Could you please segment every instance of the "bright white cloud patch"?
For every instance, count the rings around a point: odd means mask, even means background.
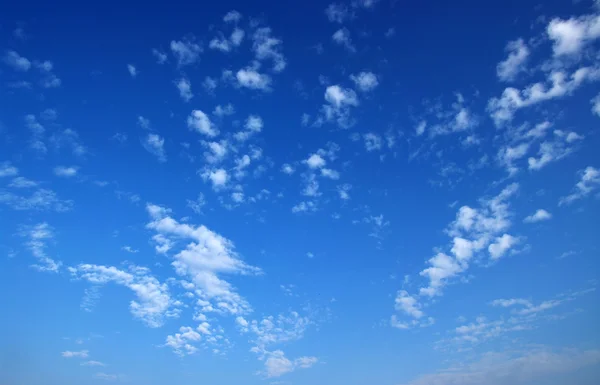
[[[355,91],[351,89],[345,89],[337,85],[333,85],[326,88],[324,97],[327,104],[323,105],[322,110],[325,120],[330,121],[335,121],[340,127],[345,128],[352,126],[354,122],[350,115],[350,108],[358,106],[359,102]]]
[[[67,358],[87,358],[89,355],[89,351],[87,350],[82,350],[80,351],[64,351],[61,353],[62,357]]]
[[[361,91],[366,92],[374,90],[378,85],[379,83],[376,75],[371,72],[361,72],[355,75],[351,75],[350,78],[355,84],[356,87]]]
[[[73,177],[77,175],[78,169],[78,168],[73,166],[69,167],[61,166],[59,166],[54,168],[54,174],[57,176],[67,178]]]
[[[189,40],[175,41],[171,41],[170,46],[172,53],[177,61],[179,67],[181,67],[193,64],[199,61],[199,57],[202,51],[201,46],[193,41]]]
[[[525,223],[534,223],[548,220],[552,218],[552,215],[547,211],[543,209],[538,209],[535,213],[531,215],[526,217],[524,220]]]
[[[520,73],[526,70],[525,66],[530,54],[529,48],[522,39],[517,39],[519,40],[512,41],[507,44],[506,50],[508,53],[508,58],[499,63],[496,68],[498,77],[501,81],[509,82],[514,80]]]
[[[203,111],[199,110],[193,110],[187,119],[188,128],[206,136],[211,137],[217,136],[219,134],[219,130],[215,127],[207,115]]]
[[[271,77],[268,75],[260,73],[250,68],[249,68],[239,70],[236,74],[236,78],[239,85],[246,88],[264,91],[271,91]]]
[[[180,96],[185,102],[189,102],[193,97],[194,96],[191,89],[191,85],[190,81],[186,78],[182,78],[177,81],[176,82],[175,84],[179,92]]]
[[[590,166],[580,172],[581,178],[579,182],[575,186],[571,194],[561,198],[558,205],[570,204],[577,200],[581,199],[585,197],[597,189],[600,185],[600,170]]]
[[[315,169],[320,168],[325,166],[326,162],[319,154],[311,154],[307,160],[305,161],[308,166],[312,169]]]
[[[166,162],[167,159],[166,154],[164,147],[165,139],[159,135],[151,133],[149,134],[143,139],[142,144],[146,150],[157,158],[159,162]]]
[[[342,28],[338,30],[332,35],[332,40],[337,44],[341,45],[346,48],[349,52],[356,52],[356,49],[352,42],[352,40],[350,36],[350,31],[346,28]]]
[[[211,182],[213,189],[218,190],[225,187],[229,181],[230,177],[227,171],[222,168],[212,170],[208,170],[204,171],[201,175],[204,180],[208,180]]]
[[[600,37],[600,15],[585,15],[580,17],[573,17],[566,20],[557,18],[550,21],[547,28],[548,37],[553,41],[553,50],[555,56],[573,55],[577,55],[581,53],[584,47]]]

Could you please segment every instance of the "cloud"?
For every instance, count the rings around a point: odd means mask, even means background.
[[[321,176],[324,177],[335,180],[337,180],[341,177],[340,176],[339,172],[331,169],[326,168],[322,168],[320,169],[321,173]]]
[[[189,102],[193,97],[194,96],[191,90],[191,84],[190,82],[187,78],[183,77],[174,83],[179,91],[180,96],[185,102]]]
[[[229,11],[223,18],[223,21],[227,23],[235,23],[239,22],[242,18],[243,17],[241,13],[235,10],[231,10],[233,11]]]
[[[71,210],[73,206],[73,202],[69,200],[63,200],[59,199],[54,191],[47,189],[37,189],[30,197],[21,196],[7,191],[0,188],[0,203],[3,203],[15,210],[27,210],[50,211],[63,212]]]
[[[285,163],[287,164],[283,164],[281,168],[281,171],[286,174],[289,175],[293,174],[295,171],[294,167],[292,165]]]
[[[166,162],[167,158],[164,146],[165,139],[160,136],[151,132],[142,142],[143,147],[150,153],[155,156],[156,156],[159,162]]]
[[[350,75],[350,79],[355,83],[355,85],[360,91],[367,92],[374,90],[378,85],[379,83],[376,75],[371,72],[361,72],[355,75]]]
[[[359,103],[355,91],[351,89],[345,89],[337,85],[333,85],[326,88],[324,96],[325,100],[328,104],[324,104],[322,107],[322,112],[326,121],[334,121],[342,128],[347,128],[353,125],[354,121],[350,116],[350,108],[358,106]]]
[[[506,47],[506,51],[508,52],[508,57],[497,65],[497,76],[501,81],[508,82],[514,81],[518,74],[525,71],[526,69],[525,65],[529,57],[530,53],[529,49],[522,39],[519,39],[514,41],[509,42]]]
[[[320,168],[325,166],[326,162],[319,154],[311,154],[307,160],[305,162],[311,169],[315,169]]]
[[[150,274],[150,270],[144,267],[130,265],[128,271],[121,270],[113,266],[109,266],[90,264],[80,264],[74,267],[69,267],[68,270],[74,278],[85,280],[95,285],[101,285],[112,283],[126,287],[133,291],[137,300],[132,300],[129,305],[130,311],[134,317],[139,319],[149,327],[156,328],[162,326],[172,304],[167,285],[159,282],[155,277]]]
[[[65,351],[61,353],[62,357],[67,358],[87,358],[89,355],[89,351],[87,350],[83,350],[81,351]]]
[[[188,128],[206,136],[211,137],[217,136],[219,134],[219,130],[215,127],[208,117],[203,111],[199,110],[193,110],[187,119]]]
[[[346,21],[351,20],[354,16],[347,6],[341,3],[331,3],[325,10],[325,14],[330,22],[334,22],[337,23],[342,24]]]
[[[581,85],[587,81],[595,81],[600,79],[600,68],[592,67],[582,67],[575,71],[569,75],[563,71],[554,71],[549,74],[546,82],[538,82],[530,85],[521,90],[511,87],[506,88],[499,98],[495,97],[491,98],[488,102],[487,109],[497,126],[502,126],[506,123],[512,120],[514,114],[517,110],[549,100],[563,97],[571,94]],[[545,84],[550,82],[550,88]]]
[[[245,141],[249,139],[253,134],[261,132],[264,125],[263,121],[261,117],[257,115],[250,115],[246,120],[244,127],[246,129],[243,131],[239,131],[234,134],[234,138],[239,141]]]
[[[167,60],[167,54],[161,51],[156,49],[152,49],[152,53],[154,57],[155,55],[158,64],[164,64]]]
[[[78,167],[71,166],[69,167],[62,166],[58,166],[53,169],[55,175],[61,177],[68,178],[76,176],[78,172]]]
[[[344,46],[349,52],[356,52],[356,49],[352,43],[352,39],[351,39],[349,30],[346,28],[341,28],[335,32],[332,36],[332,40],[337,44]]]
[[[592,108],[592,112],[600,117],[600,94],[599,94],[591,100]]]
[[[180,356],[190,355],[194,353],[198,350],[192,343],[197,342],[201,340],[201,334],[195,330],[190,327],[181,326],[178,333],[172,335],[168,335],[164,346],[171,347],[176,354]]]
[[[597,27],[600,23],[600,15],[585,15],[577,18],[571,18],[567,20],[556,18],[550,21],[547,27],[547,32],[548,36],[553,42],[553,48],[554,56],[558,56],[579,55],[585,46],[600,37],[600,28]]]
[[[31,67],[31,62],[27,58],[20,56],[17,52],[13,51],[8,51],[5,55],[3,59],[4,63],[11,67],[15,70],[24,72],[28,71]]]
[[[414,297],[410,296],[405,290],[398,291],[395,301],[395,306],[396,310],[401,311],[410,316],[416,319],[422,318],[424,314],[421,309],[421,306]]]
[[[551,219],[553,217],[550,213],[543,209],[538,209],[535,213],[531,215],[526,217],[524,220],[525,223],[534,223]]]
[[[282,41],[271,36],[271,29],[267,27],[263,27],[257,29],[253,35],[253,44],[252,48],[255,54],[256,59],[260,61],[263,60],[272,60],[273,64],[273,72],[280,72],[284,70],[287,64],[285,58],[281,52]]]
[[[130,246],[126,245],[121,248],[122,250],[127,252],[130,253],[134,254],[139,252],[139,250],[135,249]]]
[[[26,246],[37,260],[38,262],[31,266],[39,271],[56,273],[60,270],[62,263],[56,261],[47,255],[46,250],[46,243],[54,238],[54,233],[52,228],[45,222],[43,222],[30,227],[26,227],[21,231],[21,235],[27,238]]]
[[[199,59],[200,53],[202,53],[202,49],[200,45],[191,40],[185,40],[181,41],[171,41],[170,46],[171,50],[177,61],[179,67],[190,65],[196,63]]]
[[[380,150],[382,147],[383,142],[381,136],[378,135],[374,133],[370,132],[363,135],[366,150],[370,152],[373,151]]]
[[[187,207],[189,208],[197,214],[202,214],[202,210],[204,206],[205,206],[207,202],[206,201],[203,193],[199,193],[197,199],[195,200],[187,200]]]
[[[220,117],[229,116],[234,114],[235,112],[234,106],[230,103],[226,104],[228,105],[217,105],[213,111],[213,115]]]
[[[265,91],[271,91],[271,77],[266,74],[259,74],[256,70],[249,68],[244,69],[240,69],[236,74],[236,79],[239,86],[244,87],[251,89]]]
[[[204,153],[204,157],[207,163],[215,164],[219,163],[224,160],[228,152],[228,142],[225,140],[218,142],[207,142],[203,141],[201,142],[204,147],[208,149],[208,151]]]
[[[318,358],[305,356],[298,358],[291,362],[280,349],[274,351],[265,353],[265,374],[267,378],[276,378],[293,371],[299,368],[304,369],[311,367],[318,362]]]
[[[559,202],[559,206],[566,204],[570,204],[575,201],[583,198],[588,195],[600,186],[600,170],[590,166],[587,166],[585,170],[580,171],[581,177],[580,181],[575,185],[575,187],[570,195],[560,198]]]
[[[488,250],[492,259],[495,260],[501,258],[508,250],[519,242],[518,239],[508,234],[504,234],[500,237],[496,237],[495,242],[489,245]]]
[[[128,64],[127,67],[128,71],[132,78],[134,78],[136,77],[138,73],[136,67],[131,64]]]
[[[90,366],[94,367],[98,366],[103,367],[107,365],[103,363],[98,361],[91,360],[89,361],[88,361],[81,363],[81,366]]]
[[[294,213],[313,212],[317,210],[316,204],[314,202],[310,201],[303,201],[292,207],[291,211]]]
[[[230,178],[230,177],[226,170],[222,168],[211,170],[207,169],[200,175],[205,181],[210,180],[212,184],[213,189],[218,190],[224,188],[227,184]]]
[[[13,178],[11,182],[8,186],[14,188],[30,188],[38,186],[38,183],[21,176],[18,177],[14,178]],[[1,175],[1,170],[0,173]]]
[[[31,132],[32,136],[30,142],[30,148],[43,155],[47,152],[47,148],[43,140],[44,139],[45,127],[40,123],[38,121],[34,115],[29,114],[25,116],[25,122],[26,126]]]
[[[233,286],[222,278],[223,275],[246,275],[259,274],[261,270],[242,261],[235,251],[233,242],[202,225],[196,226],[192,224],[178,222],[170,216],[170,210],[156,205],[148,204],[147,209],[151,219],[146,227],[157,232],[157,234],[173,240],[180,239],[190,240],[184,247],[174,255],[172,265],[178,275],[188,277],[199,290],[194,291],[202,312],[213,312],[237,315],[242,315],[249,312],[251,308],[247,301],[237,293]]]
[[[18,168],[14,166],[10,163],[10,162],[6,161],[0,163],[0,177],[9,177],[18,175]]]
[[[349,190],[350,191],[352,187],[352,185],[348,184],[343,184],[345,185],[338,186],[337,189],[340,199],[345,200],[349,200],[350,198]]]

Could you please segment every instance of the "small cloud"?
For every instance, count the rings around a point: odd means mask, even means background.
[[[524,220],[525,223],[534,223],[551,219],[553,217],[550,213],[543,209],[538,209],[535,213],[531,215],[526,217]]]
[[[89,355],[89,351],[87,350],[83,350],[81,351],[65,351],[61,353],[62,357],[67,358],[87,358]]]
[[[134,249],[130,246],[126,245],[121,248],[122,250],[127,252],[130,253],[137,253],[140,251],[136,249]]]
[[[136,67],[131,64],[128,64],[127,67],[129,74],[130,72],[131,77],[135,78],[136,77],[138,73]]]
[[[72,167],[58,166],[54,168],[54,174],[57,176],[67,178],[73,177],[77,175],[78,171],[78,167],[70,166]]]

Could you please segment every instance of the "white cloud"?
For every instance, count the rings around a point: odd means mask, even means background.
[[[135,249],[130,246],[126,245],[121,248],[122,250],[127,252],[130,253],[134,254],[139,252],[139,250]]]
[[[382,148],[382,138],[378,135],[374,133],[370,132],[363,135],[366,150],[370,152],[372,151],[379,150]]]
[[[568,349],[557,351],[542,347],[534,350],[525,351],[497,352],[485,352],[475,361],[469,362],[442,370],[436,373],[424,375],[403,385],[502,385],[509,384],[522,385],[534,383],[547,383],[543,381],[564,373],[571,373],[565,383],[578,383],[579,377],[575,375],[579,370],[585,367],[598,364],[600,360],[600,351],[596,350],[581,351],[574,349]]]
[[[159,162],[166,162],[167,159],[164,147],[165,140],[160,136],[156,134],[150,133],[142,142],[143,147],[150,153],[155,156],[156,156]]]
[[[343,184],[345,185],[338,186],[337,189],[340,199],[345,200],[349,200],[350,198],[349,191],[351,190],[352,186],[353,185],[347,184]]]
[[[409,295],[405,290],[398,291],[395,301],[395,306],[396,310],[401,311],[412,317],[418,319],[420,318],[425,314],[420,310],[421,306],[417,301],[417,299]]]
[[[8,51],[5,55],[3,59],[4,63],[16,70],[26,72],[31,68],[31,62],[27,58],[20,56],[17,52],[13,51]]]
[[[187,200],[187,207],[188,207],[197,214],[202,214],[202,210],[205,205],[206,205],[206,201],[203,193],[199,193],[197,199],[195,200]]]
[[[236,73],[236,78],[239,85],[243,87],[264,91],[271,91],[271,77],[266,74],[259,74],[256,70],[249,68],[241,69]]]
[[[519,242],[518,239],[508,234],[503,234],[502,236],[495,239],[495,242],[489,245],[488,250],[490,254],[492,259],[495,260],[501,258],[508,250]]]
[[[153,49],[152,52],[153,56],[155,56],[158,64],[164,64],[167,60],[167,54],[159,50],[155,49]]]
[[[600,186],[600,170],[590,166],[589,166],[584,170],[580,171],[581,179],[576,185],[573,192],[570,195],[560,198],[559,205],[570,204],[575,201],[581,199],[589,194]]]
[[[332,36],[332,40],[336,43],[345,47],[348,51],[352,52],[356,52],[356,49],[352,43],[352,39],[351,39],[349,30],[346,28],[341,28],[335,32]]]
[[[568,146],[568,144],[583,139],[583,137],[573,132],[565,133],[559,130],[555,130],[554,135],[555,137],[553,141],[546,141],[541,143],[538,152],[538,157],[528,157],[528,166],[530,170],[539,170],[550,163],[562,159],[574,151],[573,147]]]
[[[525,223],[534,223],[551,219],[552,215],[547,211],[543,209],[538,209],[535,213],[529,216],[527,216],[524,220]]]
[[[204,180],[210,180],[212,184],[213,189],[218,190],[225,187],[229,181],[230,177],[226,170],[222,168],[212,170],[205,170],[201,175]]]
[[[62,357],[67,358],[87,358],[89,355],[89,351],[87,350],[83,350],[81,351],[65,351],[61,353]]]
[[[183,77],[182,78],[178,80],[175,84],[178,90],[179,90],[180,96],[185,102],[189,102],[193,97],[194,96],[191,90],[191,84],[190,82],[187,78]]]
[[[212,49],[218,50],[222,52],[230,52],[231,50],[231,45],[229,41],[229,40],[222,36],[218,37],[216,37],[212,39],[209,43],[209,48]]]
[[[418,124],[415,128],[415,132],[417,136],[419,136],[423,135],[427,126],[427,122],[426,121],[422,121],[418,123]]]
[[[355,85],[360,91],[367,92],[374,90],[379,84],[377,77],[374,73],[370,72],[361,72],[356,75],[350,75],[350,79],[355,83]]]
[[[253,50],[257,60],[273,60],[273,72],[280,72],[284,70],[287,64],[285,58],[281,52],[282,41],[271,36],[271,29],[267,27],[263,27],[257,29],[253,35]]]
[[[233,192],[231,195],[232,200],[236,203],[243,203],[244,201],[244,193],[242,192]]]
[[[525,65],[530,54],[529,49],[526,44],[522,39],[517,39],[519,40],[512,41],[507,44],[506,49],[508,55],[507,59],[499,63],[496,68],[498,77],[501,81],[508,82],[515,80],[518,74],[525,71],[526,69]]]
[[[235,10],[231,10],[233,11],[229,11],[223,18],[223,21],[227,23],[235,23],[239,22],[242,18],[243,17],[241,13]]]
[[[205,152],[204,155],[206,162],[213,164],[219,163],[224,160],[228,152],[228,144],[226,140],[223,140],[219,142],[207,142],[203,141],[202,145],[210,151]]]
[[[311,367],[319,361],[316,357],[309,357],[305,356],[291,361],[286,357],[283,351],[279,350],[277,350],[270,352],[265,352],[264,355],[266,356],[265,363],[265,374],[267,378],[276,378],[293,371],[298,368],[304,369]]]
[[[325,168],[321,168],[321,176],[325,177],[330,179],[337,180],[341,177],[340,176],[339,172],[331,169]]]
[[[156,328],[162,326],[172,304],[167,285],[161,283],[154,277],[150,274],[150,270],[146,268],[133,265],[129,266],[129,271],[124,271],[112,266],[108,266],[89,264],[80,264],[75,267],[69,267],[68,269],[71,274],[78,279],[84,279],[95,285],[101,285],[109,283],[114,283],[128,288],[134,292],[137,300],[132,300],[129,305],[130,310],[133,316],[140,319],[149,327]]]
[[[197,342],[201,340],[201,334],[195,330],[190,327],[181,326],[178,333],[171,335],[167,336],[166,341],[164,346],[171,347],[175,353],[181,356],[193,354],[199,350],[191,343]]]
[[[190,65],[196,63],[199,59],[200,54],[202,50],[201,46],[194,42],[190,40],[186,40],[182,41],[171,41],[170,46],[171,50],[177,61],[179,67]]]
[[[292,165],[285,163],[287,164],[283,164],[281,168],[281,171],[286,174],[289,175],[293,174],[295,171],[294,167]]]
[[[328,104],[323,105],[322,110],[324,117],[327,121],[336,121],[341,128],[347,128],[353,125],[354,121],[350,118],[350,107],[356,107],[359,103],[355,91],[351,89],[345,89],[337,85],[327,86],[324,96],[325,99]]]
[[[138,73],[136,67],[134,65],[130,64],[128,64],[127,67],[128,71],[131,76],[131,77],[135,78],[136,77]]]
[[[9,185],[9,187],[16,188],[30,188],[38,186],[38,183],[21,176],[15,178],[14,177]],[[1,171],[0,169],[0,173],[1,175]]]
[[[234,106],[230,103],[227,104],[222,106],[223,105],[217,105],[213,111],[213,115],[220,117],[229,116],[234,114],[235,112]]]
[[[63,200],[59,199],[54,191],[47,189],[41,189],[37,190],[29,197],[20,196],[10,192],[0,189],[0,203],[6,204],[14,210],[34,210],[45,211],[50,210],[58,212],[70,211],[73,206],[73,202],[69,200]]]
[[[251,115],[247,118],[244,126],[245,130],[234,133],[234,138],[239,141],[245,141],[249,139],[253,134],[261,132],[264,124],[262,118],[257,115]]]
[[[291,211],[294,213],[311,212],[313,212],[317,210],[316,204],[314,202],[310,201],[303,201],[292,207]]]
[[[598,95],[591,100],[592,108],[592,112],[600,117],[600,92]]]
[[[0,177],[7,177],[16,176],[18,173],[18,168],[14,166],[10,163],[10,162],[6,161],[0,163]]]
[[[81,366],[90,366],[94,367],[98,366],[103,367],[107,365],[103,363],[98,361],[91,360],[89,361],[88,361],[81,363]]]
[[[76,176],[78,172],[78,168],[73,166],[68,167],[62,166],[56,166],[53,171],[56,176],[68,178]]]
[[[169,239],[175,238],[192,240],[185,247],[174,255],[172,265],[179,276],[187,276],[199,290],[194,293],[198,298],[197,304],[201,307],[202,313],[209,312],[228,313],[234,315],[242,315],[249,312],[251,308],[247,301],[239,295],[231,284],[220,277],[222,275],[240,274],[244,275],[260,273],[260,269],[247,264],[241,260],[235,251],[232,242],[202,225],[198,226],[191,224],[178,222],[170,216],[170,210],[156,205],[148,204],[147,208],[152,220],[147,224],[148,228]]]
[[[237,46],[239,46],[242,42],[245,36],[245,32],[241,29],[239,28],[235,28],[232,32],[230,36],[230,40],[232,45]]]
[[[207,93],[212,94],[217,87],[218,83],[217,79],[206,76],[202,84],[203,87]]]
[[[341,24],[348,20],[350,20],[354,17],[353,13],[349,10],[347,6],[341,3],[331,3],[325,10],[325,14],[330,22],[335,22]]]
[[[555,56],[577,55],[581,53],[584,47],[600,37],[600,15],[585,15],[577,18],[571,18],[567,20],[556,18],[550,21],[547,28],[548,37],[553,41],[553,50]]]
[[[21,235],[29,239],[26,243],[27,247],[38,262],[31,266],[39,271],[56,273],[60,270],[62,263],[56,261],[47,255],[46,250],[46,243],[54,238],[54,233],[52,228],[47,223],[43,222],[30,227],[23,228]]]
[[[491,98],[488,102],[487,108],[496,125],[501,126],[512,120],[514,114],[517,110],[549,100],[563,97],[571,94],[581,85],[587,81],[595,81],[600,79],[600,68],[590,67],[582,67],[569,75],[562,71],[554,71],[549,74],[547,80],[550,84],[549,88],[542,82],[532,84],[521,90],[511,87],[506,88],[503,92],[500,98]]]
[[[315,169],[324,167],[326,163],[325,159],[324,159],[318,154],[311,154],[307,160],[305,162],[311,169]]]
[[[219,130],[215,127],[208,117],[203,111],[199,110],[193,110],[187,119],[188,128],[192,129],[201,134],[211,137],[217,136],[219,134]]]

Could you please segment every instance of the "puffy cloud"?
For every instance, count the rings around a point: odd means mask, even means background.
[[[203,111],[199,110],[193,110],[187,119],[187,124],[189,128],[201,134],[211,137],[217,136],[219,134],[219,130],[215,127],[208,117]]]
[[[206,76],[202,84],[203,87],[207,93],[212,94],[217,87],[218,84],[217,79]]]
[[[61,353],[62,357],[67,358],[87,358],[89,355],[89,351],[87,350],[83,350],[81,351],[65,351]]]
[[[236,73],[236,77],[237,81],[240,86],[252,89],[264,91],[271,91],[271,77],[266,74],[260,74],[255,70],[251,68],[244,68],[246,69],[241,69]]]
[[[352,43],[352,39],[351,39],[349,30],[346,28],[341,28],[335,32],[332,36],[332,40],[336,43],[345,47],[348,51],[352,52],[356,52],[356,49]]]
[[[506,50],[508,53],[508,58],[498,64],[496,69],[498,78],[502,81],[509,82],[514,80],[518,74],[526,70],[525,65],[530,54],[529,49],[526,44],[522,39],[520,39],[507,43]]]
[[[317,210],[316,204],[314,202],[310,201],[303,201],[292,207],[291,211],[294,213],[313,212]]]
[[[331,179],[336,180],[338,180],[340,176],[339,172],[336,171],[331,169],[325,168],[321,168],[321,176]]]
[[[164,64],[167,60],[167,54],[157,49],[152,49],[152,53],[154,57],[155,56],[156,59],[158,64]]]
[[[285,163],[287,164],[283,164],[281,168],[281,171],[286,174],[289,175],[293,174],[295,171],[294,167],[292,165]]]
[[[503,234],[502,236],[495,239],[495,242],[489,245],[488,250],[490,254],[492,259],[495,260],[501,258],[508,250],[519,242],[518,239],[508,234]]]
[[[427,126],[427,122],[425,121],[420,121],[415,128],[415,132],[417,136],[419,136],[423,135]]]
[[[581,85],[587,81],[595,81],[600,79],[600,68],[590,67],[582,67],[569,75],[562,71],[554,71],[549,74],[546,83],[550,83],[550,88],[544,82],[539,82],[532,84],[521,90],[511,87],[506,88],[499,98],[496,97],[489,99],[487,109],[497,126],[501,126],[512,119],[514,114],[517,110],[549,100],[566,96],[571,94]]]
[[[151,132],[147,137],[143,139],[142,144],[145,149],[150,153],[155,156],[156,156],[159,162],[166,162],[167,158],[164,146],[165,139],[160,136]]]
[[[60,166],[56,166],[53,171],[56,176],[68,178],[76,176],[78,171],[78,167],[70,166],[71,167]]]
[[[212,184],[213,189],[218,190],[224,188],[227,184],[230,178],[230,177],[226,170],[222,168],[212,170],[205,170],[201,175],[204,180],[209,180]]]
[[[16,176],[18,173],[18,168],[14,166],[10,163],[10,162],[6,161],[0,163],[0,177],[7,177]]]
[[[534,223],[551,219],[552,215],[547,211],[543,209],[538,209],[535,213],[529,216],[527,216],[524,220],[525,223]]]
[[[28,179],[24,177],[20,176],[20,177],[13,178],[10,184],[9,183],[9,187],[16,188],[30,188],[38,186],[38,183],[34,181]],[[1,175],[1,171],[0,169],[0,173]]]
[[[374,73],[370,72],[361,72],[355,75],[351,75],[350,78],[355,84],[356,87],[361,91],[366,92],[374,90],[379,84],[377,77]]]
[[[263,27],[257,29],[253,35],[253,50],[257,60],[273,60],[273,71],[280,72],[284,70],[287,64],[285,58],[281,52],[282,41],[271,36],[271,29],[267,27]]]
[[[293,371],[298,368],[302,368],[303,369],[311,367],[319,361],[316,357],[301,357],[292,361],[289,360],[281,350],[276,350],[272,352],[265,352],[266,359],[265,360],[265,374],[267,378],[276,378]]]
[[[343,128],[349,127],[354,123],[350,116],[350,107],[356,107],[359,103],[355,91],[351,89],[345,89],[337,85],[327,86],[324,96],[325,99],[328,104],[323,105],[322,110],[324,117],[327,121],[336,121],[339,126]]]
[[[308,166],[312,169],[315,169],[320,168],[325,166],[326,162],[319,154],[311,154],[307,160],[305,161]]]
[[[417,301],[417,299],[409,295],[405,290],[398,291],[395,301],[395,306],[396,310],[401,311],[412,317],[418,319],[420,318],[425,314],[420,310],[421,306]]]
[[[234,106],[230,103],[226,104],[228,105],[217,105],[213,111],[213,115],[220,117],[229,116],[234,114],[235,112]]]
[[[229,11],[223,18],[223,21],[227,23],[235,23],[239,22],[242,18],[243,17],[241,13],[235,10],[231,10],[233,11]]]
[[[363,135],[366,150],[370,152],[372,151],[379,150],[382,148],[382,138],[378,135],[374,133],[370,132]]]
[[[560,160],[573,152],[574,148],[568,145],[569,144],[577,141],[583,139],[583,137],[573,132],[567,133],[560,130],[554,130],[554,140],[542,142],[540,145],[538,153],[538,157],[528,157],[528,166],[530,170],[539,170],[548,164]]]
[[[187,78],[183,77],[182,78],[175,82],[175,84],[178,90],[179,90],[180,96],[185,102],[189,102],[193,97],[194,96],[191,90],[191,84],[190,82]]]
[[[508,171],[510,175],[514,175],[518,170],[518,168],[514,166],[514,162],[524,157],[527,153],[529,149],[529,143],[522,143],[515,146],[509,146],[509,145],[501,147],[499,151],[497,156],[498,160],[502,165],[506,166]]]
[[[600,117],[600,94],[599,94],[591,100],[592,108],[592,112]]]
[[[573,192],[570,195],[560,198],[559,205],[570,204],[575,201],[583,198],[588,195],[600,186],[600,170],[590,166],[587,166],[585,170],[580,171],[581,177],[580,181],[576,185]]]
[[[250,306],[244,298],[239,295],[231,284],[220,277],[222,275],[240,274],[244,275],[260,273],[260,269],[247,264],[241,260],[235,251],[233,243],[229,240],[202,225],[198,226],[186,223],[181,223],[171,217],[169,210],[159,206],[148,204],[147,209],[152,220],[147,224],[148,228],[167,238],[183,239],[192,240],[185,247],[174,255],[172,265],[179,275],[188,277],[196,287],[195,295],[199,297],[198,303],[202,308],[202,312],[211,312],[228,313],[234,315],[242,315],[250,311]]]
[[[200,333],[199,333],[190,327],[181,326],[178,333],[171,335],[167,336],[166,341],[164,346],[172,348],[175,353],[181,356],[188,355],[195,353],[197,349],[192,343],[200,341],[201,337]]]
[[[202,142],[202,145],[208,149],[208,151],[204,153],[205,160],[209,163],[215,164],[220,162],[224,160],[228,152],[228,144],[226,140],[223,140],[219,142]]]
[[[584,47],[600,37],[600,14],[594,15],[586,15],[576,18],[571,18],[567,20],[556,18],[550,21],[547,27],[547,32],[548,36],[553,42],[553,50],[555,56],[577,55],[580,54]]]
[[[177,61],[179,67],[190,65],[196,63],[199,59],[200,53],[202,53],[202,49],[200,45],[191,40],[187,40],[177,41],[173,40],[175,41],[171,41],[170,46],[171,50]]]
[[[128,64],[127,67],[128,71],[132,78],[134,78],[136,77],[138,73],[136,67],[134,65],[130,64]]]
[[[131,301],[129,307],[133,316],[140,319],[148,326],[154,328],[162,326],[172,304],[168,289],[166,284],[162,284],[154,277],[150,273],[149,269],[133,265],[129,267],[129,271],[124,271],[112,266],[97,265],[91,264],[80,264],[76,266],[68,268],[69,272],[76,278],[85,280],[95,285],[100,285],[111,283],[127,287],[134,292],[136,299]]]
[[[340,199],[345,200],[349,200],[350,198],[349,191],[351,190],[352,186],[353,185],[347,184],[343,184],[345,185],[338,186],[337,189]]]
[[[251,115],[247,118],[244,126],[245,130],[234,133],[234,138],[239,141],[245,141],[249,139],[252,135],[256,133],[261,132],[264,124],[262,118],[257,115]]]
[[[59,199],[54,191],[47,189],[38,189],[29,197],[22,196],[0,189],[0,203],[3,203],[15,210],[29,210],[50,211],[63,212],[71,210],[73,206],[73,202],[69,200],[63,200]]]
[[[8,51],[5,55],[3,59],[4,63],[16,70],[26,72],[31,68],[31,62],[27,58],[20,56],[17,52],[13,51]]]
[[[347,6],[341,3],[331,3],[325,10],[325,14],[330,22],[335,22],[341,24],[348,20],[352,19],[354,16]]]

